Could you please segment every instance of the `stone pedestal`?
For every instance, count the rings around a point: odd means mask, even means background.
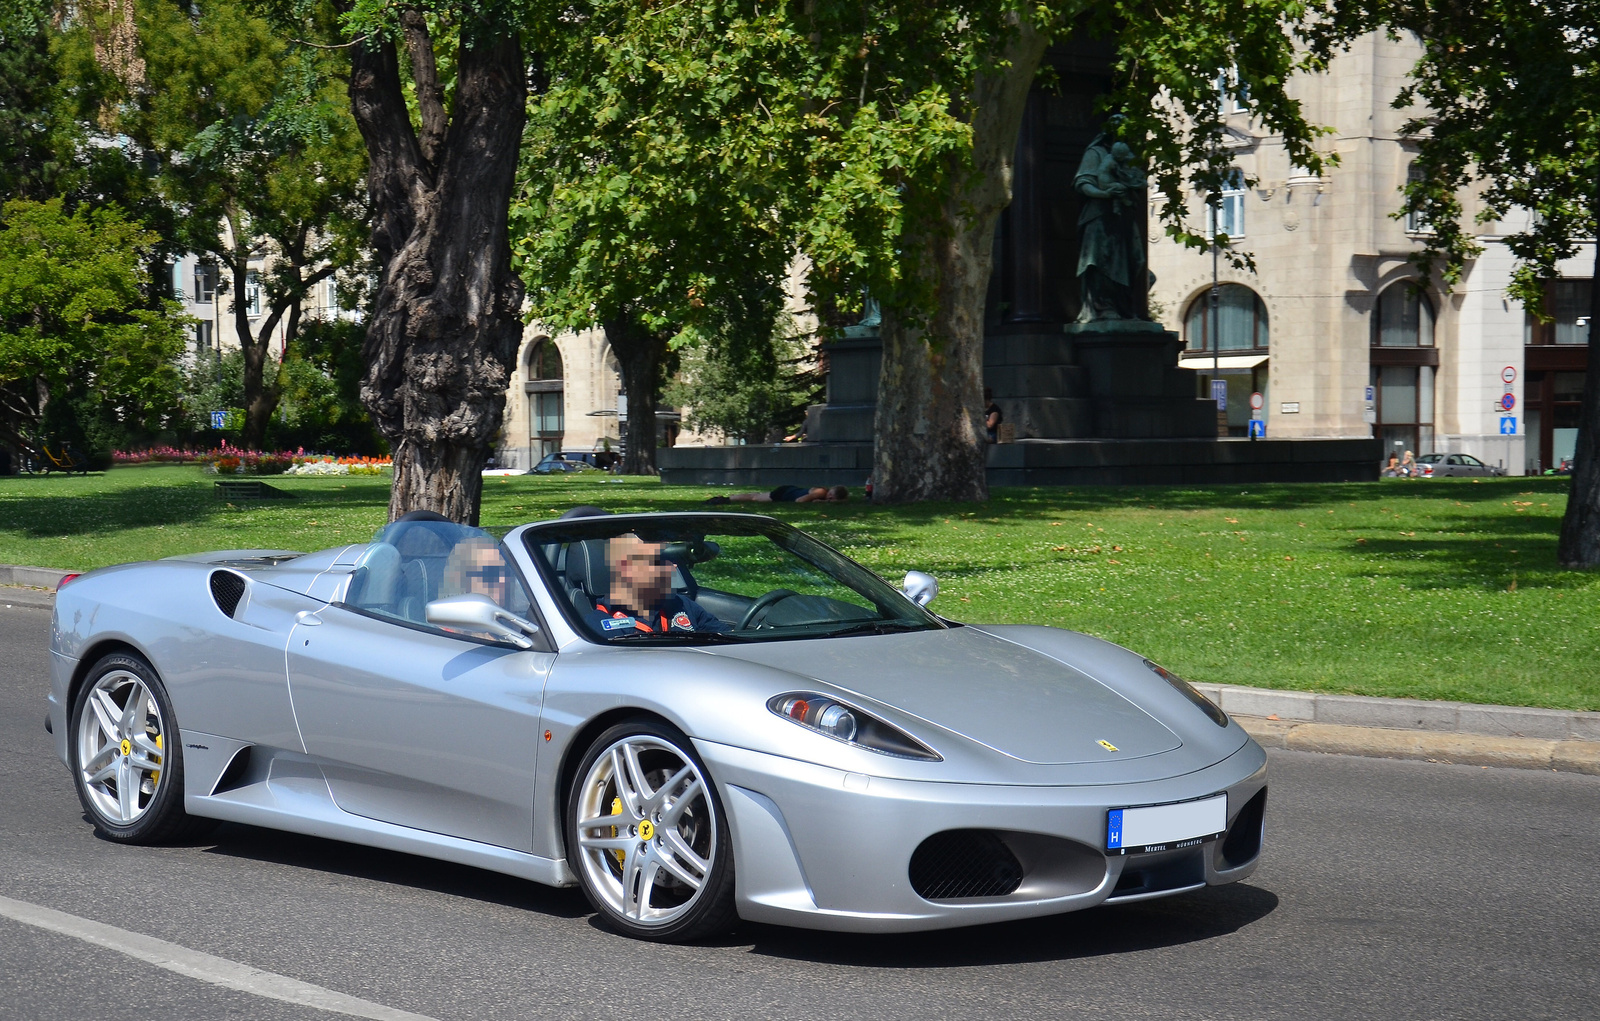
[[[1085,372],[1094,430],[1087,435],[1102,438],[1215,438],[1215,401],[1197,398],[1197,373],[1177,367],[1181,343],[1177,334],[1165,330],[1157,323],[1126,321],[1067,325],[1063,330],[1071,342],[1073,362]]]
[[[826,403],[808,408],[806,422],[807,441],[813,443],[872,443],[874,414],[881,363],[882,347],[876,328],[852,327],[845,329],[846,336],[823,345],[829,360]]]

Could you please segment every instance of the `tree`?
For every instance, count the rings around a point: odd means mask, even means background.
[[[22,0],[0,13],[0,195],[44,200],[57,194],[67,169],[62,152],[69,147],[62,135],[70,132],[70,121],[65,122],[56,99],[59,73],[50,51],[51,36],[48,3]]]
[[[268,364],[269,343],[281,324],[286,348],[298,331],[301,308],[312,287],[341,268],[358,264],[365,221],[360,192],[364,155],[336,72],[344,58],[309,46],[292,47],[270,21],[254,15],[240,0],[201,0],[182,7],[163,0],[139,0],[133,8],[137,30],[130,57],[115,59],[118,49],[100,44],[100,19],[122,17],[126,6],[87,6],[85,21],[68,35],[75,74],[97,85],[82,93],[106,130],[121,135],[152,169],[157,191],[174,216],[174,247],[214,258],[227,272],[224,285],[244,360],[245,445],[259,448],[279,399],[278,366]],[[258,278],[249,264],[264,257],[268,260]]]
[[[1425,273],[1438,268],[1447,286],[1459,280],[1464,264],[1481,250],[1463,216],[1462,194],[1476,193],[1479,223],[1497,221],[1518,206],[1535,214],[1529,227],[1504,239],[1519,262],[1510,291],[1534,315],[1544,317],[1544,282],[1556,276],[1556,262],[1575,254],[1580,239],[1595,239],[1600,222],[1600,27],[1593,4],[1583,0],[1534,0],[1465,4],[1435,0],[1386,0],[1363,11],[1376,22],[1418,34],[1425,51],[1395,103],[1401,109],[1419,102],[1428,111],[1406,127],[1419,141],[1419,178],[1407,185],[1405,209],[1423,215],[1435,231],[1418,260]],[[1589,332],[1589,376],[1584,389],[1571,490],[1557,547],[1557,560],[1567,568],[1600,568],[1600,388],[1592,377],[1600,362],[1600,247],[1597,243]]]
[[[621,370],[628,409],[623,473],[654,474],[657,398],[671,350],[704,338],[711,349],[768,348],[782,299],[780,284],[795,252],[794,235],[782,216],[786,185],[800,172],[799,140],[788,134],[785,121],[761,114],[764,97],[786,113],[799,82],[771,88],[785,74],[795,36],[773,21],[748,16],[744,4],[703,0],[695,5],[654,8],[629,0],[601,0],[568,8],[561,33],[552,33],[542,53],[546,82],[531,106],[518,201],[514,211],[517,264],[528,283],[531,314],[554,329],[602,325]]]
[[[147,260],[158,239],[112,206],[93,210],[83,206],[69,216],[58,197],[43,203],[13,199],[0,212],[0,431],[14,445],[33,433],[51,405],[64,400],[87,403],[125,422],[157,428],[176,405],[178,378],[175,362],[183,348],[185,320],[174,302],[150,309],[145,294]]]
[[[481,494],[481,471],[503,419],[505,394],[520,338],[523,285],[510,266],[507,220],[524,120],[528,69],[524,63],[523,27],[540,21],[529,0],[335,0],[350,57],[349,98],[368,156],[367,191],[372,217],[371,243],[379,273],[368,317],[362,399],[391,448],[396,468],[389,509],[391,518],[414,509],[430,509],[458,521],[477,522]],[[280,11],[303,16],[312,0],[279,0]]]
[[[804,420],[807,407],[822,398],[826,379],[818,364],[813,335],[797,333],[793,317],[783,309],[770,329],[706,338],[684,346],[679,375],[664,391],[668,402],[686,408],[688,421],[697,430],[715,429],[728,438],[757,443],[772,441],[775,430],[790,433]]]
[[[708,271],[725,241],[767,217],[776,225],[772,250],[792,242],[810,261],[809,287],[818,307],[858,305],[865,290],[882,303],[884,348],[876,424],[875,494],[889,500],[982,499],[986,494],[981,372],[984,310],[997,217],[1010,200],[1011,163],[1024,104],[1050,42],[1071,32],[1105,40],[1115,53],[1120,85],[1110,104],[1128,115],[1124,133],[1154,158],[1168,226],[1186,244],[1208,243],[1183,224],[1189,185],[1213,191],[1227,170],[1219,140],[1217,77],[1229,68],[1266,129],[1281,135],[1296,162],[1320,168],[1314,130],[1282,87],[1293,70],[1320,67],[1337,33],[1306,21],[1308,5],[1292,0],[1245,5],[1063,2],[1036,6],[1007,0],[957,0],[871,5],[815,0],[796,6],[725,0],[659,6],[632,0],[603,0],[575,16],[598,40],[582,60],[553,68],[551,98],[585,142],[552,201],[594,221],[566,251],[594,275],[613,270],[655,285],[653,313],[667,323],[693,322],[685,296],[710,304],[735,276]]]

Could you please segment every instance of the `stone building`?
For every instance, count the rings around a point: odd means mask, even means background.
[[[1557,322],[1541,326],[1505,293],[1514,261],[1502,239],[1522,224],[1496,221],[1479,227],[1483,250],[1449,294],[1421,278],[1408,258],[1423,247],[1428,224],[1395,216],[1418,144],[1401,130],[1411,113],[1391,107],[1421,49],[1413,42],[1372,34],[1333,61],[1328,72],[1291,83],[1310,121],[1334,128],[1323,144],[1340,162],[1317,177],[1290,163],[1280,138],[1263,132],[1239,103],[1226,102],[1227,130],[1238,177],[1220,197],[1217,226],[1255,259],[1255,272],[1219,266],[1220,302],[1214,315],[1209,303],[1214,261],[1209,254],[1182,249],[1151,226],[1152,313],[1187,342],[1182,364],[1200,371],[1207,395],[1214,364],[1226,386],[1228,432],[1246,434],[1252,392],[1261,394],[1267,437],[1379,437],[1386,452],[1465,452],[1518,473],[1542,469],[1571,456],[1584,373],[1592,247],[1561,266],[1563,279],[1551,284],[1548,308]],[[1210,220],[1205,196],[1196,194],[1190,211],[1197,227]],[[1469,220],[1477,211],[1469,197],[1465,214]]]

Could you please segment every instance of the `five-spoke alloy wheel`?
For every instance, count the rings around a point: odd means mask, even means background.
[[[173,839],[196,826],[182,808],[182,763],[170,701],[153,668],[140,657],[119,653],[104,657],[90,670],[75,698],[69,741],[73,773],[80,799],[100,830],[115,841],[145,843]]]
[[[734,919],[732,851],[728,828],[710,778],[685,735],[652,720],[635,720],[612,727],[595,740],[575,774],[577,780],[569,792],[567,819],[569,858],[591,902],[613,928],[633,937],[662,941],[686,941],[728,928]]]

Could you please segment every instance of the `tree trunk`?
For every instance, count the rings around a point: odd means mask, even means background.
[[[389,510],[391,520],[411,510],[428,509],[460,522],[478,523],[482,469],[503,420],[506,389],[520,340],[523,285],[510,268],[507,219],[524,117],[526,89],[520,44],[515,37],[462,42],[458,55],[454,104],[447,120],[440,109],[430,40],[419,18],[404,25],[422,115],[423,139],[412,128],[393,42],[373,40],[352,49],[351,106],[370,155],[368,185],[374,218],[372,240],[382,271],[368,326],[362,400],[393,449],[394,477]]]
[[[1010,201],[1013,160],[1026,99],[1046,47],[1046,39],[1024,19],[1007,47],[1003,71],[978,77],[967,100],[973,131],[973,167],[956,169],[950,179],[956,187],[941,205],[940,222],[929,236],[906,235],[907,250],[929,252],[924,272],[932,274],[936,303],[923,328],[908,324],[902,310],[884,309],[881,331],[883,352],[874,429],[874,501],[900,502],[931,500],[981,501],[987,499],[986,434],[983,424],[982,375],[984,306],[993,260],[994,232],[998,216]]]
[[[1600,381],[1595,377],[1600,365],[1600,296],[1600,236],[1597,236],[1589,318],[1588,358],[1568,502],[1560,532],[1557,555],[1560,566],[1577,569],[1600,569]],[[1600,180],[1597,180],[1593,211],[1600,226]]]
[[[630,316],[622,316],[602,323],[608,342],[617,357],[622,376],[628,415],[624,433],[625,449],[621,471],[627,475],[656,475],[656,424],[657,392],[662,362],[666,352],[666,342]]]

